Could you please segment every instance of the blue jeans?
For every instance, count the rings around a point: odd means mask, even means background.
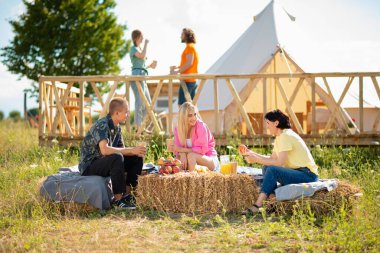
[[[272,166],[263,166],[263,178],[264,176],[263,182],[261,186],[261,192],[266,194],[267,196],[274,192],[277,187],[277,182],[279,182],[282,186],[290,184],[301,183],[305,183],[318,181],[318,176],[312,172],[306,167],[297,169],[291,169],[282,167]]]
[[[198,87],[199,86],[195,83],[197,82],[185,82],[186,85],[188,90],[191,97],[191,99],[193,99],[195,95],[196,91]],[[183,89],[182,89],[181,85],[180,85],[178,97],[178,105],[181,106],[184,102],[185,104],[186,100]]]
[[[135,100],[134,124],[138,126],[142,123],[143,119],[147,113],[145,105],[140,97],[140,94],[139,94],[137,85],[135,81],[131,81],[131,87],[134,94]],[[147,86],[145,81],[139,81],[142,85],[142,89],[149,103],[150,102],[151,104],[151,99],[148,87]],[[147,74],[144,70],[140,69],[136,69],[132,70],[132,75],[140,75],[144,76]]]

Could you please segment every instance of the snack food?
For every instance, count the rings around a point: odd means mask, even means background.
[[[159,173],[162,174],[173,174],[181,172],[180,166],[182,165],[181,161],[172,157],[171,158],[170,156],[165,159],[164,157],[159,158],[157,162],[160,166]]]
[[[239,154],[243,155],[249,150],[244,144],[240,144],[238,150]]]
[[[209,170],[208,167],[200,165],[196,165],[195,167],[195,171],[198,173],[207,173],[211,171]]]

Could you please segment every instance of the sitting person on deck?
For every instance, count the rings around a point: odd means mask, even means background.
[[[180,106],[178,120],[178,125],[174,129],[174,144],[173,150],[182,163],[184,169],[187,169],[192,172],[197,164],[208,167],[211,170],[215,170],[219,164],[216,151],[214,138],[211,132],[205,123],[200,120],[197,109],[191,102],[185,102]]]
[[[86,135],[81,145],[79,169],[82,176],[96,175],[106,177],[111,176],[112,188],[115,200],[114,204],[120,207],[131,209],[136,209],[133,198],[130,194],[131,188],[137,186],[137,177],[141,174],[143,165],[143,158],[146,153],[146,147],[125,147],[121,132],[120,124],[129,119],[129,111],[128,102],[122,98],[113,98],[109,105],[109,114],[105,117],[100,119],[94,124]]]
[[[282,185],[313,182],[318,181],[318,170],[314,160],[308,148],[305,143],[298,134],[291,130],[291,125],[288,117],[281,110],[274,110],[265,114],[265,119],[270,133],[275,136],[273,151],[271,156],[266,156],[258,154],[248,149],[244,145],[240,145],[239,152],[240,152],[247,156],[245,158],[248,163],[259,163],[264,165],[263,170],[263,182],[261,186],[261,190],[258,198],[255,204],[250,208],[246,210],[243,214],[251,214],[259,212],[259,208],[263,206],[263,201],[271,194],[273,194],[278,182]]]

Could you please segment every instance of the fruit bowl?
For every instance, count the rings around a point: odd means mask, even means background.
[[[178,173],[182,171],[180,167],[181,167],[182,164],[180,160],[169,157],[166,159],[163,157],[161,157],[157,162],[158,165],[160,165],[159,173],[162,174],[173,174]]]

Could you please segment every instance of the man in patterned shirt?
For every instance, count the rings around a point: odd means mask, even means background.
[[[112,183],[112,189],[114,194],[115,204],[120,207],[131,209],[136,209],[133,199],[129,194],[132,187],[137,187],[137,178],[141,173],[143,165],[143,158],[146,153],[146,147],[125,147],[121,133],[120,123],[122,123],[129,119],[129,109],[127,101],[122,98],[113,98],[109,105],[109,114],[105,117],[97,120],[86,135],[82,143],[79,167],[80,172],[82,176],[96,175],[105,177],[110,176]]]

